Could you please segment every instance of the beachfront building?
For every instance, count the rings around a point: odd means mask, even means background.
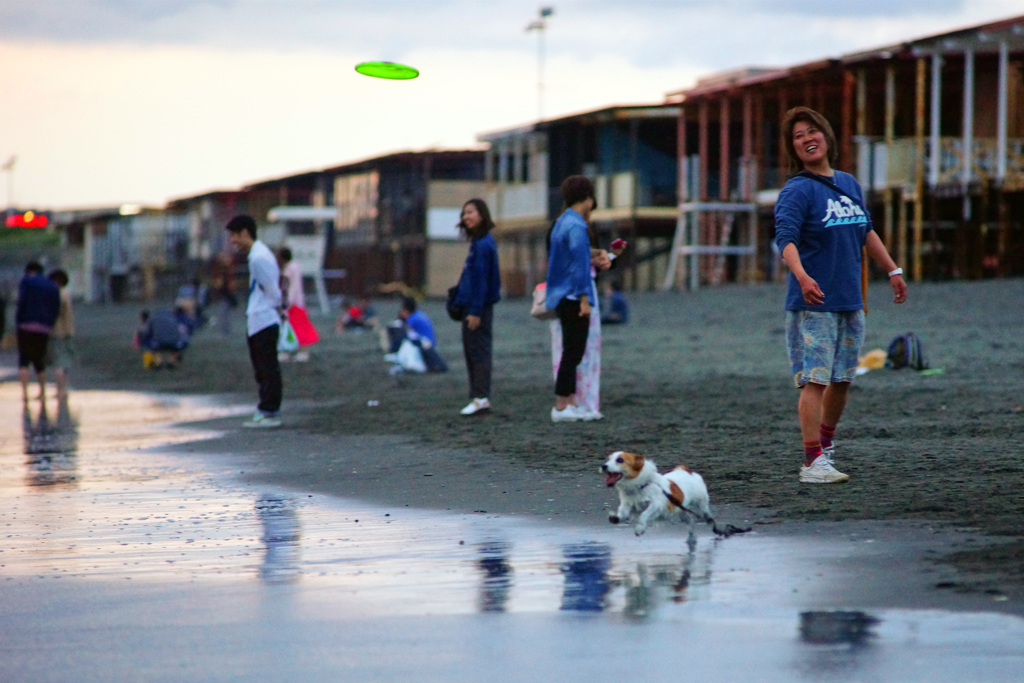
[[[69,290],[72,297],[92,303],[118,302],[151,298],[160,288],[161,273],[176,271],[178,262],[186,250],[188,237],[184,225],[160,209],[130,205],[112,207],[62,210],[50,213],[51,228],[60,235],[61,245],[48,267],[63,267],[69,274]]]
[[[606,249],[614,238],[622,237],[631,243],[616,273],[630,289],[651,289],[657,281],[656,276],[665,270],[677,215],[676,139],[678,107],[662,105],[634,105],[610,107],[479,135],[477,139],[489,145],[486,158],[487,201],[497,225],[496,235],[501,253],[504,287],[510,296],[524,295],[546,276],[546,233],[562,211],[560,185],[566,176],[584,174],[594,180],[598,205],[591,218],[600,243]]]
[[[441,295],[458,280],[467,246],[459,241],[456,226],[463,201],[481,194],[484,175],[484,152],[480,150],[429,150],[417,152],[402,152],[346,164],[325,170],[331,177],[334,206],[337,210],[331,247],[326,256],[326,269],[345,273],[339,284],[341,293],[357,296],[376,296],[383,286],[394,285],[420,290],[430,295]]]
[[[782,267],[772,249],[774,199],[790,173],[778,129],[784,112],[799,104],[821,111],[834,126],[839,148],[838,168],[855,174],[864,187],[878,233],[911,279],[985,277],[1024,274],[1024,106],[1024,16],[791,67],[743,69],[700,80],[694,87],[669,94],[668,100],[679,107],[680,210],[671,265],[665,274],[664,287],[734,281],[751,281],[777,277]]]

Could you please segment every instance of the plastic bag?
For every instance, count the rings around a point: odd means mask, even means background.
[[[299,344],[298,339],[292,326],[287,320],[281,322],[279,333],[278,346],[278,352],[287,353],[296,352],[299,348]]]

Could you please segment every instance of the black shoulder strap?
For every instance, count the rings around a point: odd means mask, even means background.
[[[822,176],[818,175],[806,170],[803,170],[795,175],[806,178],[819,182],[839,194],[848,198],[863,210],[869,226],[873,224],[868,210],[865,204],[840,188],[837,184]]]
[[[828,187],[839,194],[849,198],[856,203],[861,204],[858,200],[840,188],[837,184],[826,178],[806,170],[804,170],[795,175],[807,178],[818,182]]]

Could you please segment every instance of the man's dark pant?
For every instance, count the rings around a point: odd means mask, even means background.
[[[584,356],[589,332],[590,321],[588,316],[580,316],[580,301],[563,298],[556,307],[556,311],[562,330],[562,354],[556,379],[555,390],[555,395],[566,397],[575,394],[577,368]]]
[[[469,380],[469,398],[489,398],[491,387],[493,336],[493,310],[492,306],[486,306],[481,313],[479,327],[475,330],[469,330],[465,322],[462,323],[462,339]]]
[[[280,411],[283,393],[283,385],[277,349],[280,325],[273,325],[259,331],[247,339],[250,357],[259,391],[258,411],[272,416]]]

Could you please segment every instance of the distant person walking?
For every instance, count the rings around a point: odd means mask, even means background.
[[[246,427],[265,428],[281,426],[280,413],[283,394],[283,385],[277,347],[281,321],[284,315],[281,291],[279,287],[280,273],[275,256],[263,242],[257,239],[257,227],[253,218],[247,215],[238,215],[231,219],[226,226],[231,243],[247,255],[250,275],[247,315],[247,339],[250,357],[259,391],[257,410],[251,419],[245,423]]]
[[[62,269],[57,269],[49,273],[48,278],[60,288],[60,306],[58,316],[51,331],[48,347],[48,366],[53,367],[56,386],[59,398],[67,398],[70,382],[70,371],[74,363],[74,317],[70,293],[67,288],[69,277],[66,271]]]
[[[553,422],[590,420],[598,419],[601,415],[580,405],[577,395],[577,370],[586,352],[591,322],[592,302],[596,304],[596,292],[592,269],[591,239],[587,223],[596,203],[594,186],[586,176],[574,175],[566,178],[560,186],[565,209],[554,225],[550,234],[548,266],[546,281],[546,307],[556,311],[561,334],[561,351],[555,382],[555,405],[550,413]]]
[[[290,361],[305,362],[310,359],[308,348],[318,341],[318,333],[309,318],[306,309],[303,284],[303,277],[300,267],[293,258],[292,250],[284,246],[278,253],[278,264],[281,270],[281,286],[288,319],[299,343],[299,349],[294,352],[279,352],[279,360],[283,362]]]
[[[792,167],[803,169],[782,188],[775,206],[776,237],[775,243],[790,270],[785,304],[787,344],[795,384],[801,391],[798,410],[805,455],[799,481],[810,483],[834,483],[847,481],[849,476],[834,469],[834,434],[847,402],[848,390],[854,378],[866,326],[862,291],[863,251],[888,272],[896,304],[903,304],[908,294],[901,272],[874,231],[864,203],[862,189],[852,175],[832,169],[837,155],[836,139],[830,124],[821,114],[804,106],[788,110],[782,122],[781,132]]]
[[[470,403],[459,412],[466,417],[490,410],[493,346],[493,305],[500,300],[501,283],[497,248],[491,230],[495,227],[488,207],[482,199],[475,198],[466,202],[462,208],[459,226],[470,240],[469,251],[458,284],[458,289],[454,303],[465,307],[466,315],[462,322],[462,339],[468,375]]]
[[[213,296],[217,300],[218,314],[218,326],[223,337],[229,337],[231,333],[231,320],[232,312],[238,303],[235,291],[235,267],[233,254],[226,250],[216,256],[213,263],[212,272]]]
[[[46,367],[49,337],[60,312],[60,292],[58,286],[43,274],[43,266],[34,260],[26,265],[23,277],[19,284],[15,318],[17,340],[19,377],[22,385],[24,401],[28,400],[29,367],[34,368],[40,390],[39,399],[45,399]]]

